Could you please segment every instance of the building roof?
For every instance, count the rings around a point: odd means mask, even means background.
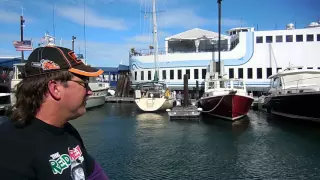
[[[129,71],[129,66],[125,65],[120,65],[117,67],[95,67],[93,68],[102,69],[104,72],[104,74],[111,73],[118,73],[120,71]]]
[[[214,32],[206,30],[205,30],[198,28],[193,28],[195,29],[188,30],[184,32],[178,34],[165,38],[165,40],[187,40],[204,39],[212,39],[217,40],[219,35],[219,33]],[[221,34],[221,38],[222,40],[228,37],[230,37],[229,36]]]
[[[129,71],[129,66],[125,65],[121,65],[121,63],[118,68],[119,71]]]
[[[102,69],[104,72],[104,74],[109,73],[118,73],[118,68],[114,67],[95,67],[93,68]]]
[[[0,68],[13,68],[13,64],[19,63],[21,62],[21,58],[19,57],[0,57]]]

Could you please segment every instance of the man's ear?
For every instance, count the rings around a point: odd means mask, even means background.
[[[52,98],[56,100],[60,100],[61,98],[61,84],[59,82],[52,80],[48,82],[48,91]]]

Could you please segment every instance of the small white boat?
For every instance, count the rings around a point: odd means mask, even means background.
[[[105,104],[105,98],[106,98],[109,87],[109,83],[101,82],[97,81],[95,77],[90,77],[89,80],[89,86],[91,89],[93,93],[92,95],[88,97],[86,104],[86,108],[90,108],[100,106],[104,104]]]
[[[317,105],[320,99],[320,70],[312,69],[299,69],[299,67],[289,67],[283,71],[279,70],[276,74],[270,76],[269,79],[271,79],[271,87],[268,92],[269,96],[265,97],[262,107],[264,109],[269,113],[280,116],[292,119],[296,119],[309,121],[320,122],[320,114],[318,113],[319,109]]]

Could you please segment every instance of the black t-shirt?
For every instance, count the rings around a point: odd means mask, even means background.
[[[87,178],[93,171],[95,164],[93,158],[89,155],[84,146],[81,138],[78,132],[71,124],[67,123],[64,128],[57,128],[37,119],[33,119],[30,124],[27,125],[22,128],[15,127],[11,121],[7,121],[0,125],[0,180],[43,180],[87,180]]]

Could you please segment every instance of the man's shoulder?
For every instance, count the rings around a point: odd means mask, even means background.
[[[16,154],[19,149],[24,151],[27,152],[31,151],[30,148],[31,139],[29,139],[27,133],[23,133],[26,131],[22,128],[22,129],[15,126],[13,122],[10,120],[6,120],[6,121],[1,123],[0,126],[0,142],[1,146],[0,151],[0,159],[6,158],[4,157],[7,156],[13,158],[19,157]]]
[[[4,119],[6,120],[2,120],[0,123],[0,138],[4,136],[2,135],[8,135],[14,133],[15,133],[16,129],[12,121],[8,119]]]
[[[9,143],[10,141],[21,142],[27,142],[28,136],[29,138],[28,134],[30,134],[30,130],[27,129],[29,129],[28,126],[20,126],[11,120],[10,119],[6,119],[6,120],[1,122],[0,125],[0,143],[3,144]]]

